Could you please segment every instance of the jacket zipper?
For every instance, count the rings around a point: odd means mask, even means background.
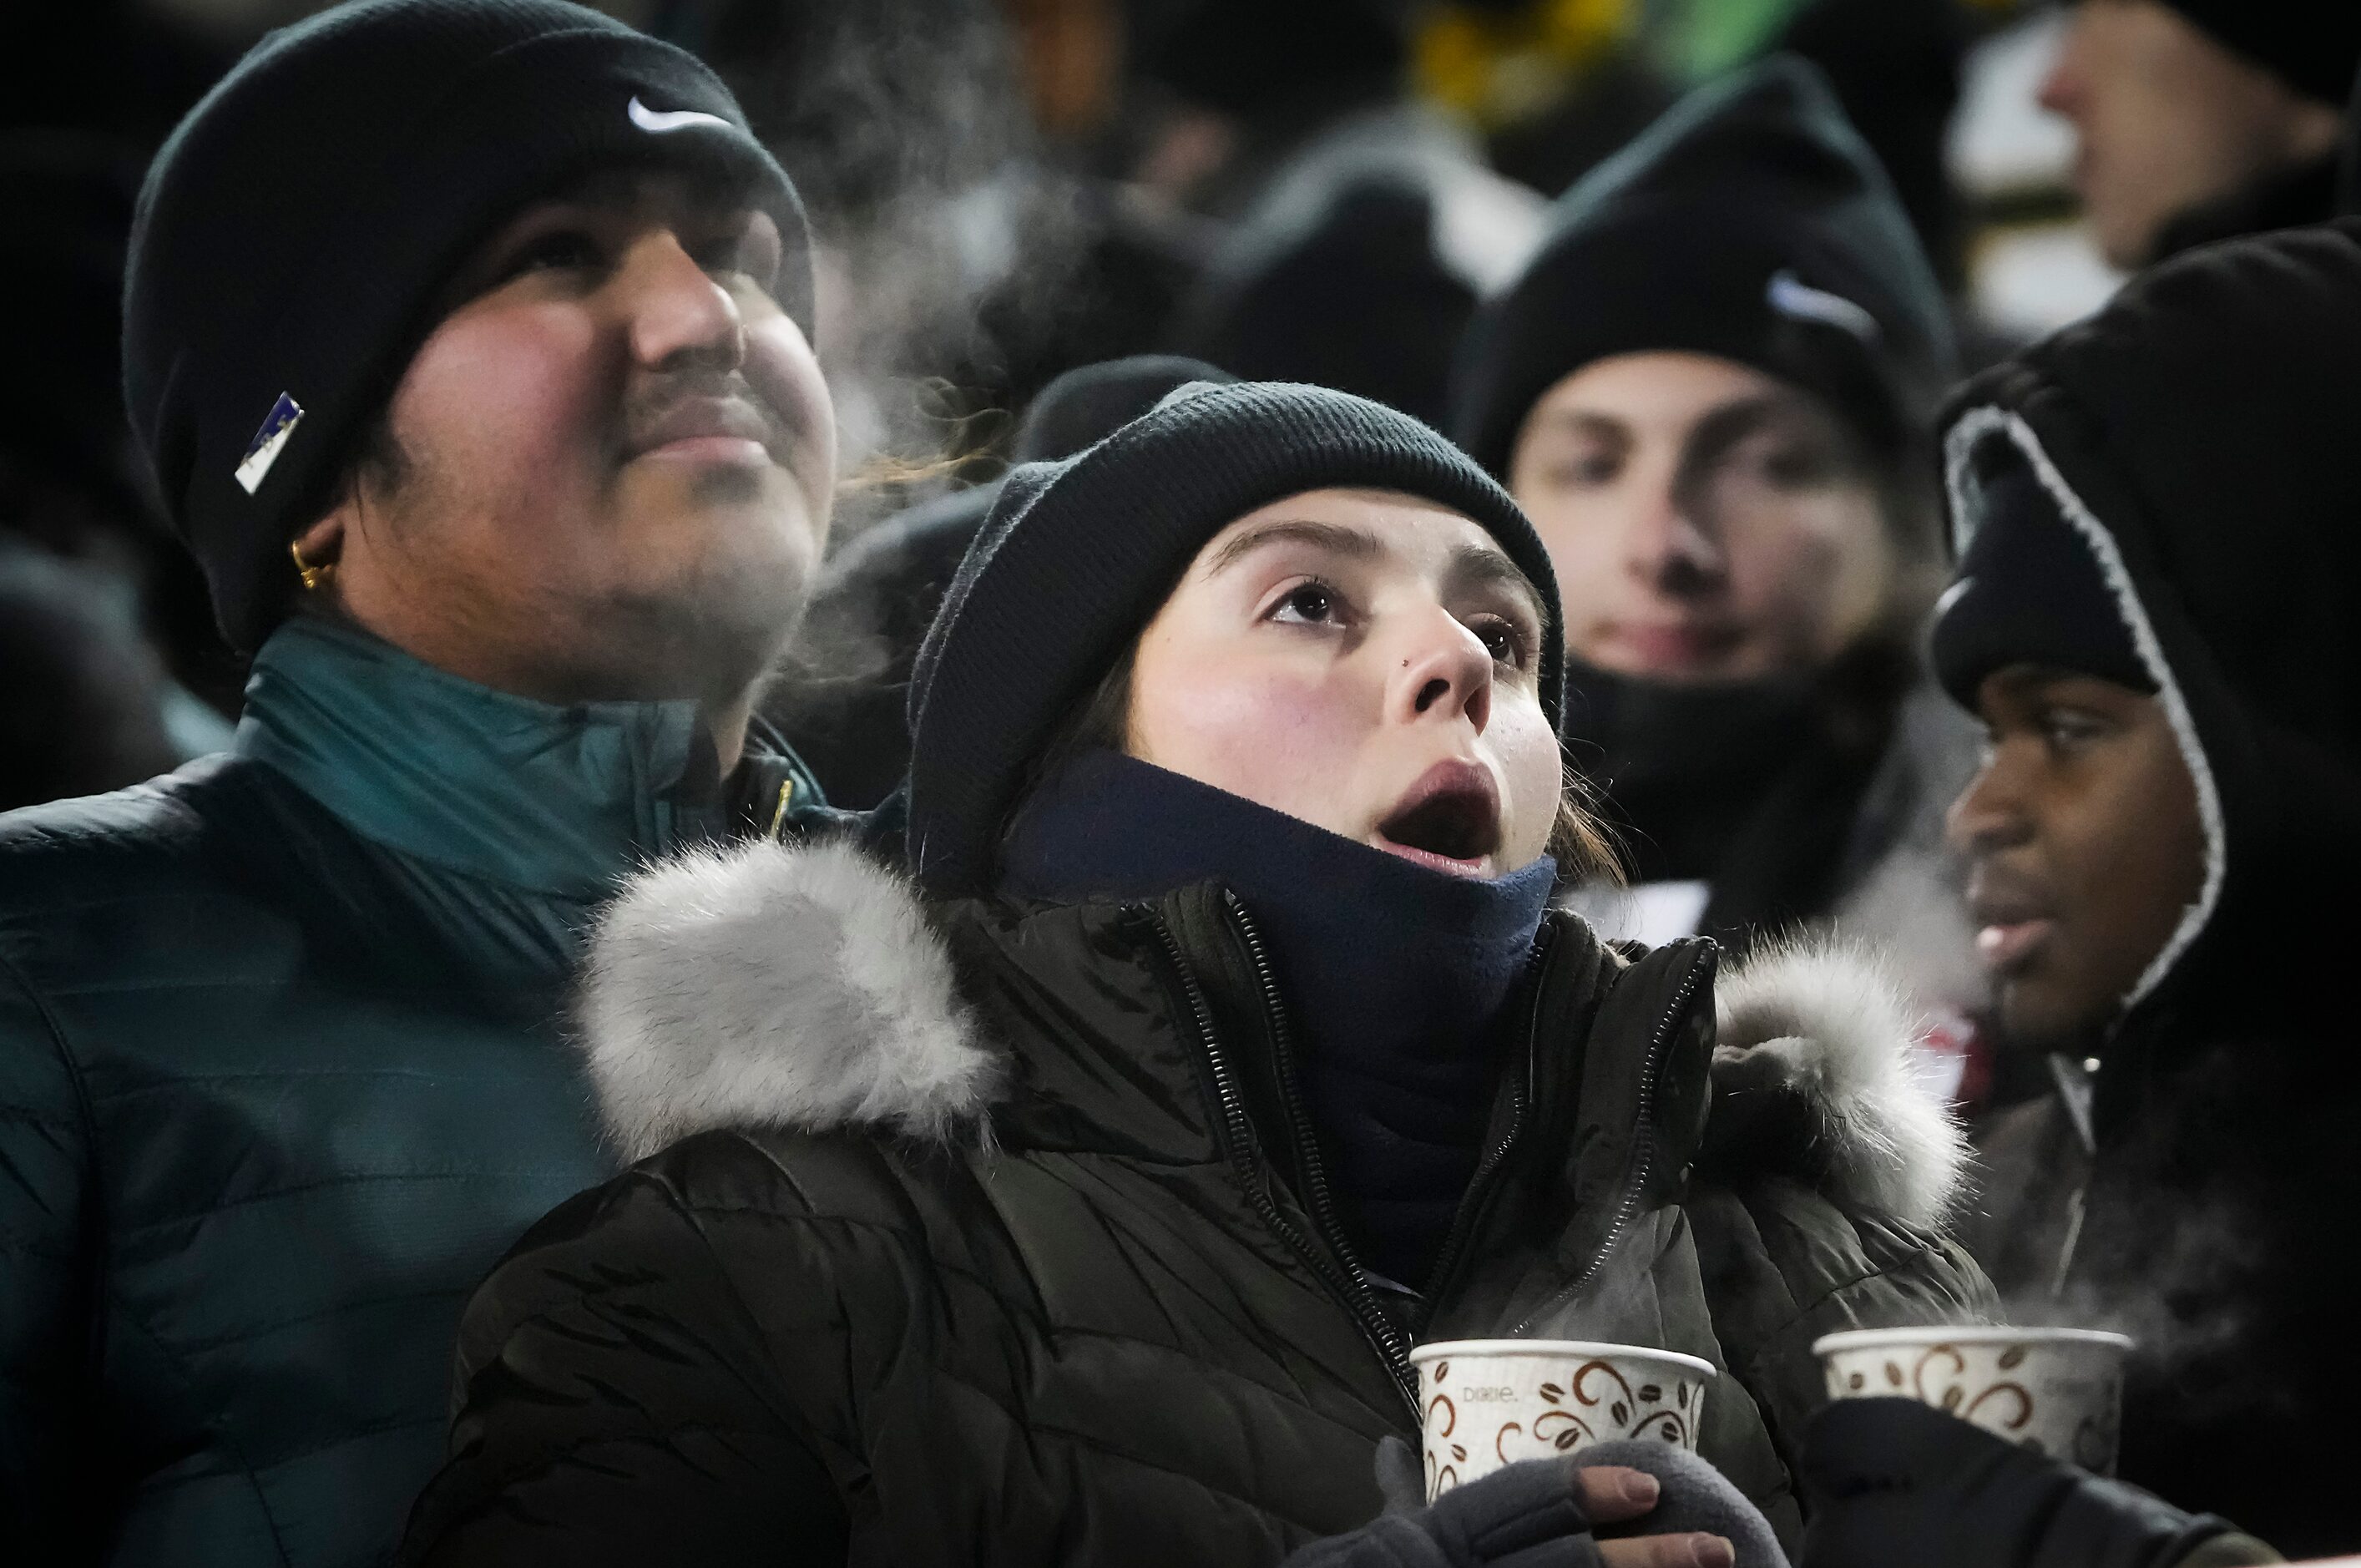
[[[1344,1235],[1307,1113],[1303,1110],[1295,1071],[1291,1031],[1267,950],[1249,912],[1234,894],[1224,893],[1225,909],[1249,956],[1274,1043],[1285,1116],[1305,1189],[1305,1205],[1320,1237],[1348,1277],[1350,1300],[1366,1329],[1386,1349],[1388,1363],[1415,1406],[1417,1382],[1408,1365],[1409,1340],[1378,1306],[1363,1271]]]
[[[1446,1297],[1460,1259],[1468,1246],[1492,1182],[1523,1132],[1530,1106],[1527,1088],[1538,1036],[1543,993],[1541,975],[1555,937],[1555,927],[1544,922],[1532,959],[1532,994],[1526,1022],[1524,1070],[1510,1085],[1510,1119],[1502,1137],[1487,1151],[1472,1176],[1433,1270],[1422,1323]]]
[[[1229,1157],[1259,1218],[1270,1231],[1290,1246],[1340,1302],[1382,1361],[1416,1424],[1420,1418],[1414,1376],[1407,1363],[1407,1347],[1398,1332],[1378,1310],[1348,1251],[1338,1250],[1344,1267],[1286,1222],[1247,1155],[1255,1137],[1234,1069],[1221,1047],[1202,989],[1170,927],[1154,910],[1138,906],[1154,929],[1180,981],[1211,1074],[1227,1136]],[[1242,928],[1269,1005],[1275,993],[1258,940],[1249,923]],[[1301,1140],[1302,1131],[1289,1083],[1290,1131]],[[1283,1015],[1273,1014],[1275,1040],[1284,1028]],[[1317,1173],[1316,1160],[1307,1170]]]
[[[1650,1112],[1663,1059],[1675,1024],[1685,1015],[1697,988],[1702,966],[1694,961],[1652,1037],[1647,1057],[1643,1063],[1637,1111],[1641,1139],[1639,1155],[1620,1193],[1616,1212],[1601,1245],[1578,1276],[1509,1332],[1508,1337],[1524,1336],[1537,1321],[1581,1292],[1600,1271],[1631,1219],[1653,1166],[1656,1138]]]

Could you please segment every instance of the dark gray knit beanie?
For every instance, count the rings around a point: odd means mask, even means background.
[[[286,543],[321,514],[361,434],[432,328],[431,306],[463,258],[525,203],[595,170],[639,165],[696,169],[735,182],[776,221],[785,247],[779,302],[809,333],[811,322],[808,236],[796,193],[719,78],[689,54],[564,0],[361,0],[270,35],[182,121],[154,162],[140,198],[126,280],[123,370],[130,419],[170,517],[205,570],[220,626],[234,645],[251,651],[282,615],[295,579]]]
[[[1030,765],[1053,731],[1154,614],[1203,543],[1241,515],[1290,495],[1329,487],[1402,492],[1462,513],[1488,532],[1543,595],[1545,613],[1540,674],[1541,699],[1554,724],[1564,697],[1563,635],[1554,575],[1544,545],[1510,496],[1440,433],[1403,413],[1348,394],[1295,383],[1245,383],[1185,387],[1142,417],[1071,459],[1015,468],[961,565],[919,652],[911,680],[908,847],[913,870],[932,891],[957,895],[989,890],[999,828]]]

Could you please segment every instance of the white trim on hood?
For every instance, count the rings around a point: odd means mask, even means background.
[[[2226,829],[2216,782],[2187,704],[2112,532],[2098,520],[2054,465],[2035,432],[2020,414],[1999,405],[1986,404],[1967,411],[1954,422],[1945,438],[1945,482],[1951,511],[1954,559],[1963,559],[1974,531],[1968,489],[1971,457],[1978,443],[1997,433],[2010,440],[2093,555],[2142,661],[2158,687],[2158,696],[2194,786],[2206,844],[2204,882],[2198,899],[2187,907],[2176,929],[2122,1000],[2126,1011],[2152,993],[2204,930],[2218,905],[2226,874]]]

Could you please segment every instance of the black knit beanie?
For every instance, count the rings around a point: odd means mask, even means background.
[[[1014,462],[1021,464],[1069,457],[1148,412],[1170,393],[1191,382],[1231,383],[1240,378],[1201,359],[1177,355],[1139,355],[1082,365],[1061,372],[1035,395],[1023,418],[1013,444]]]
[[[2287,0],[2164,0],[2165,4],[2229,49],[2276,76],[2303,96],[2334,105],[2343,105],[2354,90],[2356,71],[2361,71],[2361,6],[2345,0],[2330,0],[2325,4],[2296,4]]]
[[[1949,313],[1935,276],[1883,170],[1850,125],[1819,71],[1795,57],[1777,56],[1692,94],[1558,199],[1550,236],[1515,283],[1477,313],[1455,366],[1452,426],[1460,442],[1489,472],[1505,477],[1524,419],[1548,388],[1589,363],[1626,353],[1685,351],[1736,360],[1821,396],[1878,450],[1897,455],[1924,437],[1955,367]]]
[[[253,650],[281,616],[295,579],[286,543],[321,515],[360,437],[433,326],[432,302],[467,254],[525,203],[598,169],[682,166],[735,181],[776,221],[786,249],[779,302],[807,333],[812,330],[808,238],[796,194],[719,79],[689,54],[564,0],[361,0],[273,34],[254,49],[181,122],[154,162],[141,195],[125,286],[124,373],[130,418],[171,520],[204,567],[222,630],[236,647]]]
[[[1981,442],[1966,474],[1961,504],[1971,530],[1950,586],[1938,604],[1931,636],[1931,662],[1938,679],[1955,702],[1973,713],[1982,682],[1994,672],[2021,663],[2096,676],[2138,692],[2154,693],[2157,684],[2140,655],[2125,618],[2092,548],[2026,461],[2002,437]]]
[[[1554,724],[1563,703],[1563,638],[1554,575],[1543,543],[1510,498],[1438,433],[1393,409],[1340,392],[1292,383],[1250,383],[1182,388],[1151,411],[1071,459],[1013,469],[957,574],[918,653],[909,689],[908,849],[914,871],[930,890],[952,895],[986,892],[994,875],[998,832],[1029,767],[1054,730],[1153,616],[1203,543],[1241,515],[1290,495],[1329,487],[1399,491],[1458,511],[1486,530],[1542,593],[1545,607],[1540,696]]]

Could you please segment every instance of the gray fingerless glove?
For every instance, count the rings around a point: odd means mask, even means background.
[[[1736,1568],[1789,1568],[1788,1561],[1770,1522],[1755,1505],[1712,1464],[1697,1454],[1654,1439],[1627,1439],[1593,1445],[1573,1455],[1578,1468],[1610,1465],[1639,1470],[1655,1477],[1662,1488],[1656,1506],[1641,1519],[1597,1528],[1598,1540],[1696,1532],[1719,1536],[1731,1542]]]
[[[1657,1504],[1642,1519],[1592,1528],[1595,1540],[1696,1532],[1719,1536],[1731,1542],[1737,1568],[1790,1568],[1773,1527],[1753,1503],[1708,1462],[1692,1453],[1653,1440],[1627,1440],[1586,1447],[1571,1457],[1576,1470],[1606,1464],[1638,1470],[1655,1477],[1662,1488]],[[1389,1515],[1414,1513],[1422,1508],[1424,1474],[1418,1453],[1402,1439],[1381,1439],[1375,1459],[1375,1475]]]
[[[1538,1460],[1518,1464],[1447,1492],[1431,1506],[1416,1505],[1423,1487],[1417,1460],[1399,1440],[1388,1439],[1378,1458],[1378,1474],[1389,1511],[1360,1530],[1313,1542],[1286,1558],[1282,1568],[1602,1568],[1587,1519],[1572,1490],[1574,1465],[1566,1460]]]

